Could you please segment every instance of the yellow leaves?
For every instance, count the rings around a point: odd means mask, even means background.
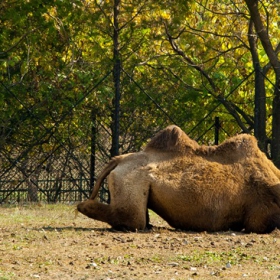
[[[169,11],[165,10],[163,12],[162,10],[160,14],[162,19],[164,19],[169,20],[171,16],[170,15]]]
[[[226,51],[232,48],[232,46],[231,42],[225,41],[224,41],[221,46],[221,50],[224,51]]]
[[[67,56],[65,55],[64,54],[61,58],[62,61],[65,62],[67,61]]]
[[[218,22],[219,20],[218,16],[213,16],[211,20],[212,24],[216,24],[217,20]]]
[[[52,17],[56,17],[57,15],[57,9],[54,5],[53,7],[50,7],[48,11],[48,12]]]
[[[43,13],[42,16],[46,21],[50,21],[51,18],[49,14],[47,13]]]

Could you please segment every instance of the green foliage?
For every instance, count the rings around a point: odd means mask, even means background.
[[[182,1],[171,3],[167,1],[140,1],[132,2],[123,0],[120,7],[118,37],[122,65],[121,84],[121,152],[136,150],[157,130],[174,122],[187,131],[193,131],[191,137],[198,138],[213,125],[215,116],[222,118],[224,130],[231,134],[252,128],[245,116],[251,119],[254,114],[254,84],[252,78],[248,78],[254,69],[247,34],[249,20],[247,7],[242,3],[231,1]],[[54,142],[63,143],[71,141],[71,145],[78,146],[81,138],[88,144],[82,151],[89,152],[90,138],[89,128],[92,124],[92,111],[94,111],[100,124],[110,127],[113,107],[114,89],[112,75],[108,76],[97,88],[91,89],[113,69],[113,1],[78,0],[66,1],[12,1],[5,0],[1,2],[0,17],[1,30],[0,35],[0,80],[5,86],[1,85],[0,100],[4,142],[8,145],[17,144],[22,146],[40,144],[48,142],[51,134]],[[269,16],[269,31],[275,49],[279,43],[279,36],[277,4],[270,4],[263,7]],[[266,85],[267,89],[267,111],[271,112],[273,85],[267,81],[273,79],[273,74],[268,70]],[[263,68],[268,64],[268,59],[262,45],[258,44],[258,54]],[[234,112],[229,111],[225,104],[221,104],[221,97],[234,104]],[[204,142],[213,142],[213,131],[205,134]],[[196,130],[191,129],[200,123]]]

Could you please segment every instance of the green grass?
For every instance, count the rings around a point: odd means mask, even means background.
[[[14,276],[15,278],[15,274],[10,272],[5,272],[0,270],[0,280],[10,280],[15,279]]]
[[[63,204],[29,204],[31,205],[19,206],[1,206],[5,210],[0,212],[0,217],[2,225],[4,224],[7,226],[10,224],[28,225],[29,224],[39,224],[47,222],[48,223],[56,222],[60,217],[68,216],[74,219],[75,217],[75,206],[71,206]]]

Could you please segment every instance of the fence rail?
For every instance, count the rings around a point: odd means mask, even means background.
[[[32,187],[24,180],[18,182],[12,181],[0,181],[0,203],[11,203],[23,201],[31,201],[33,202],[37,201],[56,202],[71,202],[80,201],[86,199],[91,191],[89,188],[89,179],[84,178],[80,177],[80,178],[70,180],[66,179],[56,180],[57,179],[38,180]],[[11,188],[11,186],[16,184],[21,187],[15,189]]]
[[[33,202],[44,201],[48,203],[65,202],[76,202],[81,201],[87,199],[92,191],[90,188],[90,179],[81,177],[74,179],[54,179],[38,180],[36,186],[34,184],[31,189],[29,184],[24,180],[16,182],[16,184],[21,187],[15,188],[10,187],[15,184],[14,180],[0,180],[0,204],[9,203],[11,204],[21,202]],[[101,201],[105,202],[109,202],[109,194],[107,188],[103,187],[100,192],[99,197]]]

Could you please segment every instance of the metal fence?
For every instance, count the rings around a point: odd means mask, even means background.
[[[21,114],[11,119],[7,126],[0,126],[0,204],[27,201],[35,202],[39,201],[52,202],[71,202],[80,201],[88,198],[92,190],[96,176],[100,173],[104,165],[110,159],[111,129],[107,121],[109,116],[99,112],[94,112],[95,108],[82,108],[78,120],[80,124],[74,127],[75,123],[75,109],[82,105],[84,101],[90,93],[97,90],[106,80],[110,73],[106,73],[101,79],[95,81],[91,88],[80,94],[80,98],[64,109],[58,116],[54,114],[47,116],[48,120],[46,125],[38,108],[41,104],[33,104],[29,106],[13,92],[14,91],[1,82],[0,90],[11,97],[14,102],[21,108]],[[222,104],[213,103],[213,108],[207,115],[197,121],[197,125],[187,132],[190,137],[204,144],[216,144],[228,137],[241,132],[240,128],[233,119],[228,121],[217,119],[217,115],[221,110]],[[100,200],[106,202],[110,200],[106,182],[100,193]],[[163,118],[168,118],[164,110],[162,110]],[[29,131],[33,131],[33,135],[28,136]],[[155,102],[150,97],[150,102]],[[134,151],[130,146],[129,151]],[[140,93],[142,88],[138,86]],[[132,143],[134,138],[131,135]]]
[[[95,176],[98,175],[108,159],[97,152],[95,156],[97,156],[97,163],[95,163],[93,178],[91,176],[90,156],[89,154],[87,160],[83,160],[79,157],[72,154],[69,158],[65,153],[65,147],[61,147],[59,155],[53,154],[42,154],[38,156],[30,155],[30,159],[17,162],[9,162],[7,170],[1,174],[0,181],[0,204],[4,203],[13,204],[23,202],[42,202],[50,203],[65,202],[72,203],[85,200],[89,197],[92,191],[93,184],[91,180],[95,181]],[[207,134],[212,134],[213,144],[217,144],[221,134],[224,138],[230,134],[223,129],[223,123],[217,117],[214,123],[196,139],[200,142],[203,142],[203,137]],[[99,193],[99,199],[103,202],[108,203],[110,198],[106,182],[106,180]],[[44,164],[40,164],[43,160]]]
[[[61,179],[57,180],[53,179],[39,180],[31,185],[27,181],[23,180],[19,182],[11,181],[0,181],[0,185],[1,187],[0,192],[4,203],[12,204],[16,204],[22,202],[41,202],[52,203],[63,202],[74,203],[78,201],[82,201],[88,198],[92,190],[89,187],[90,183],[90,179],[81,177],[79,178],[74,178],[70,180],[65,179]],[[107,202],[109,199],[109,195],[106,187],[103,187],[100,192],[99,197],[101,201]]]
[[[1,82],[0,89],[1,96],[9,96],[12,106],[19,107],[19,113],[11,115],[10,119],[2,120],[0,128],[0,204],[24,201],[69,202],[80,201],[88,198],[92,190],[96,174],[98,174],[103,165],[108,159],[110,131],[98,120],[93,122],[91,114],[92,109],[85,110],[81,108],[81,112],[87,115],[87,117],[82,116],[80,122],[83,122],[81,126],[70,127],[75,124],[75,109],[80,106],[88,95],[93,91],[109,76],[107,72],[101,79],[96,81],[91,88],[81,93],[79,99],[72,102],[57,118],[51,111],[49,116],[42,115],[40,111],[42,104],[30,104],[24,100],[24,96],[20,99],[11,88]],[[100,193],[101,200],[108,201],[108,194],[105,186]],[[92,143],[93,139],[98,138],[99,144]],[[94,126],[96,135],[92,135]],[[92,147],[97,148],[94,152]],[[44,122],[45,118],[49,122]]]
[[[90,191],[88,188],[89,184],[89,180],[82,177],[70,180],[61,179],[61,180],[50,179],[44,180],[38,180],[31,184],[27,180],[15,181],[0,181],[2,197],[4,201],[12,204],[17,202],[24,201],[30,201],[34,202],[43,201],[50,203],[65,201],[71,202],[84,200],[88,195]]]

